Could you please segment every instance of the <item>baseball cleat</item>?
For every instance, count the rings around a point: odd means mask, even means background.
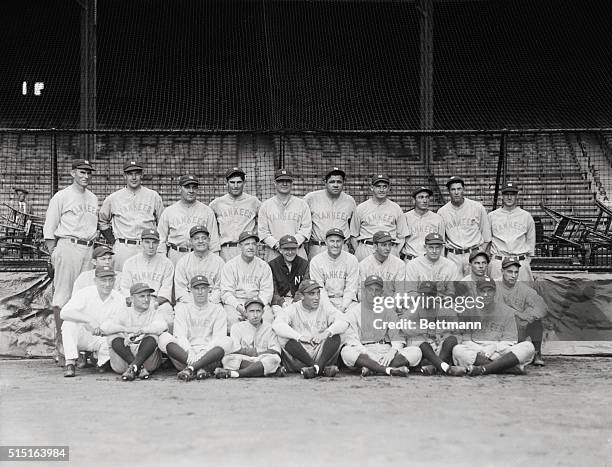
[[[225,379],[230,378],[231,372],[230,370],[222,368],[216,368],[214,372],[215,377],[218,379]]]
[[[328,377],[335,377],[339,372],[339,368],[335,365],[331,365],[329,366],[325,366],[323,370],[322,375]]]
[[[506,374],[521,375],[525,375],[526,371],[519,365],[516,365],[512,367],[505,370],[504,371],[503,373]]]
[[[426,365],[421,367],[421,373],[426,376],[432,376],[437,374],[437,369],[432,365]]]
[[[274,374],[274,376],[279,377],[283,377],[287,376],[287,372],[286,368],[282,365],[281,364]]]
[[[202,380],[210,378],[212,375],[210,372],[203,368],[199,368],[201,369],[197,370],[196,377],[197,380]]]
[[[390,376],[396,376],[407,377],[409,373],[409,368],[405,366],[394,368],[392,367],[390,371]]]
[[[75,369],[75,365],[73,364],[69,364],[65,366],[64,375],[64,377],[74,377],[76,372]]]
[[[146,368],[142,368],[141,372],[140,370],[139,378],[142,380],[146,380],[150,379],[151,374],[149,372]]]
[[[196,378],[193,371],[191,367],[186,367],[186,368],[177,373],[177,377],[179,380],[187,382],[192,380]]]
[[[456,366],[452,365],[454,366],[450,366],[446,374],[452,376],[465,376],[467,373],[467,369],[464,367],[460,366]]]
[[[373,376],[374,374],[374,372],[370,369],[366,367],[362,367],[361,371],[361,375],[362,377],[366,377]]]
[[[317,375],[316,367],[312,366],[310,367],[306,367],[302,368],[300,372],[304,379],[311,379],[316,377]]]
[[[545,364],[542,358],[541,353],[536,353],[533,361],[532,364],[536,366],[545,366]]]
[[[482,366],[475,365],[471,365],[467,367],[467,374],[470,376],[480,376],[485,374],[485,368]]]
[[[139,373],[138,367],[135,365],[130,365],[126,371],[122,374],[122,380],[125,381],[134,381],[138,375]]]

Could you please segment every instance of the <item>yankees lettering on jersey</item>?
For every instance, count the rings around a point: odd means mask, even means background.
[[[209,247],[210,251],[220,251],[216,217],[212,209],[199,201],[189,204],[178,201],[165,209],[160,218],[158,229],[160,236],[160,244],[157,251],[164,254],[166,250],[166,242],[183,247],[189,246],[190,239],[189,234],[189,230],[196,225],[205,225],[209,231],[210,240]]]
[[[240,197],[234,198],[228,194],[214,199],[210,204],[210,208],[214,211],[219,225],[220,243],[237,242],[239,234],[246,230],[252,231],[256,230],[256,220],[261,203],[256,197],[243,193]]]
[[[292,195],[288,200],[286,204],[282,203],[276,196],[264,202],[261,207],[259,213],[259,236],[266,245],[271,248],[276,244],[283,235],[289,234],[294,235],[300,244],[310,237],[312,228],[312,224],[310,210],[304,201]]]
[[[90,191],[86,189],[83,193],[72,185],[57,192],[50,200],[43,229],[44,238],[51,240],[58,238],[64,238],[68,237],[89,240],[93,239],[97,234],[98,198]]]
[[[438,214],[443,218],[445,226],[447,243],[452,248],[458,248],[463,249],[479,245],[483,243],[487,243],[491,241],[491,232],[489,220],[485,209],[480,202],[465,198],[463,204],[458,207],[449,202],[443,206],[438,210]]]
[[[341,229],[344,233],[345,238],[350,237],[349,222],[356,208],[356,204],[353,197],[343,192],[336,198],[332,198],[324,189],[305,194],[304,200],[308,206],[311,212],[312,224],[312,230],[311,239],[315,241],[324,241],[326,232],[333,228]]]
[[[532,216],[526,211],[517,207],[510,211],[500,208],[488,214],[491,225],[492,235],[492,254],[511,255],[518,255],[528,253],[534,256],[536,239],[535,230],[535,224]]]
[[[221,305],[217,304],[208,303],[201,308],[192,303],[178,303],[175,309],[174,336],[178,338],[183,337],[188,340],[192,348],[209,348],[215,339],[226,337],[227,327],[227,322],[226,315]]]
[[[129,290],[132,285],[139,282],[143,282],[147,284],[156,291],[156,294],[169,300],[172,298],[172,293],[174,269],[171,261],[167,258],[161,255],[157,254],[151,260],[146,259],[142,253],[140,253],[128,259],[124,264],[121,281],[122,281],[121,288],[125,296],[129,295]]]
[[[276,350],[280,355],[281,349],[277,337],[269,323],[262,323],[257,329],[248,321],[243,322],[239,322],[233,325],[230,333],[234,346],[234,351],[244,348],[253,347],[259,352],[263,352],[267,350]]]
[[[408,232],[403,213],[398,204],[388,199],[381,204],[369,199],[357,206],[350,228],[351,236],[361,239],[371,239],[376,231],[388,231],[393,238],[402,241]]]
[[[143,229],[148,228],[156,228],[157,222],[163,211],[163,203],[159,194],[155,191],[143,186],[134,192],[128,188],[124,188],[109,195],[104,201],[101,209],[99,222],[101,230],[105,230],[112,226],[115,237],[119,238],[134,239],[138,239]]]

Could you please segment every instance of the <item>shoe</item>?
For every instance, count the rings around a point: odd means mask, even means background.
[[[227,369],[221,368],[216,368],[214,372],[215,377],[218,379],[225,379],[230,378],[231,374],[231,371]]]
[[[102,374],[106,372],[108,370],[109,366],[109,361],[101,366],[96,366],[96,371],[98,374]]]
[[[125,381],[134,381],[138,375],[139,373],[138,367],[135,365],[130,365],[126,371],[122,374],[122,380]]]
[[[364,377],[369,377],[374,375],[374,372],[370,369],[366,367],[362,367],[361,372],[361,376]]]
[[[464,376],[467,374],[467,370],[465,367],[459,366],[450,366],[450,367],[446,373],[447,375],[454,376]]]
[[[64,375],[64,377],[74,377],[76,372],[75,365],[73,364],[69,364],[65,366]]]
[[[300,372],[304,379],[311,379],[316,377],[317,375],[316,368],[313,366],[309,367],[306,367],[302,368]]]
[[[279,377],[283,377],[287,376],[287,371],[285,367],[281,365],[276,371],[274,375],[274,376]]]
[[[197,380],[202,380],[210,378],[212,375],[210,372],[203,368],[198,369],[196,375]]]
[[[178,371],[177,377],[179,380],[187,382],[192,380],[196,378],[193,371],[191,367],[187,367],[179,372]]]
[[[325,366],[323,370],[322,375],[326,377],[335,377],[339,372],[339,368],[335,365],[328,365],[330,366]]]
[[[534,359],[532,363],[535,366],[545,366],[545,363],[542,358],[541,353],[536,353]]]
[[[480,376],[485,374],[485,369],[483,366],[475,365],[469,365],[467,368],[467,374],[470,376]]]
[[[437,374],[437,370],[435,366],[431,365],[426,365],[421,367],[421,373],[426,376],[432,376]]]
[[[78,358],[77,363],[76,365],[78,369],[83,369],[87,368],[87,357],[86,353],[80,352]]]
[[[151,374],[150,373],[146,368],[142,368],[141,372],[140,370],[139,378],[142,380],[146,380],[150,379]]]
[[[523,375],[527,374],[525,373],[527,372],[523,369],[522,369],[520,365],[516,365],[512,367],[503,371],[504,374]]]
[[[407,377],[409,373],[409,368],[405,366],[394,368],[392,367],[390,371],[390,376],[396,376]]]

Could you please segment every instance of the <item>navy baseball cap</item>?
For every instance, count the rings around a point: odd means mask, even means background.
[[[144,229],[141,234],[141,239],[151,239],[158,240],[159,242],[160,237],[158,232],[154,229]]]
[[[258,304],[261,305],[262,308],[266,306],[265,305],[262,300],[258,297],[254,297],[256,298],[247,299],[249,300],[245,301],[244,305],[245,311],[250,305],[254,304]]]
[[[390,233],[386,231],[378,231],[374,234],[372,239],[373,243],[383,243],[388,241],[392,241],[393,242],[394,240]]]
[[[209,232],[206,225],[197,225],[190,228],[189,234],[190,238],[194,236],[195,234],[200,233],[204,233],[208,235],[209,235]]]
[[[282,248],[298,248],[298,244],[297,240],[294,236],[290,235],[284,235],[279,241],[279,247]]]
[[[239,243],[240,243],[247,239],[252,238],[254,238],[259,243],[259,239],[258,234],[254,231],[244,231],[239,235],[238,242]]]
[[[486,252],[475,249],[475,250],[472,251],[469,256],[469,260],[470,264],[476,257],[481,256],[485,257],[486,261],[489,262],[490,262],[490,257]]]
[[[413,190],[412,194],[411,194],[413,198],[416,198],[417,194],[421,193],[422,192],[426,192],[431,196],[433,196],[433,192],[430,188],[423,186],[421,186]]]
[[[456,183],[461,183],[463,187],[464,185],[465,187],[465,183],[464,179],[458,176],[451,176],[446,183],[446,187],[450,189],[450,185]]]
[[[232,167],[225,172],[225,176],[226,180],[228,180],[234,176],[239,176],[244,180],[246,175],[245,171],[242,169],[238,167]]]
[[[206,276],[202,275],[196,275],[191,279],[190,283],[190,287],[193,288],[197,286],[203,285],[208,287],[209,285],[210,287],[210,283]]]
[[[114,255],[114,253],[112,249],[105,245],[101,245],[103,246],[98,246],[94,248],[92,255],[93,258],[95,259],[108,254],[113,255]]]
[[[431,281],[423,281],[418,285],[417,292],[420,293],[424,294],[433,295],[437,294],[437,286],[435,282]]]
[[[341,229],[337,228],[332,228],[327,231],[325,237],[326,239],[331,236],[338,236],[342,238],[344,241],[345,235],[344,237],[344,233]]]
[[[130,288],[130,295],[133,295],[138,294],[143,292],[147,292],[151,293],[155,292],[155,289],[151,288],[148,284],[144,283],[135,283],[137,284],[133,284]]]
[[[180,186],[186,186],[192,184],[199,185],[199,181],[195,176],[190,174],[187,174],[180,177],[178,182]]]
[[[116,272],[115,272],[114,268],[113,268],[109,266],[97,266],[95,270],[95,277],[112,277],[116,276]]]
[[[390,179],[388,175],[382,174],[376,174],[372,176],[371,181],[371,185],[374,185],[379,182],[384,182],[388,184],[390,183]]]
[[[367,286],[375,284],[382,286],[384,285],[384,283],[383,279],[379,276],[375,275],[371,275],[367,276],[364,282],[364,286]]]
[[[288,180],[293,181],[294,178],[290,172],[286,169],[278,169],[275,173],[274,181],[278,181],[283,180]]]
[[[318,289],[322,288],[317,282],[311,279],[304,279],[300,284],[298,288],[299,293],[300,292],[305,293]]]
[[[91,171],[95,171],[95,170],[92,166],[89,160],[83,159],[77,159],[72,162],[72,169],[82,169]]]
[[[504,269],[512,265],[517,265],[515,266],[521,267],[521,265],[520,260],[516,257],[507,257],[503,259],[501,267]]]
[[[333,167],[327,171],[324,180],[327,181],[331,175],[339,175],[343,177],[344,178],[346,178],[346,172],[343,170],[337,167]]]
[[[430,233],[426,235],[425,240],[425,244],[444,244],[444,241],[442,237],[439,233]]]
[[[124,174],[125,172],[136,171],[141,171],[143,170],[143,166],[140,162],[133,160],[126,162],[123,167]]]
[[[506,182],[503,186],[501,193],[516,193],[520,192],[518,187],[515,183],[511,182]]]

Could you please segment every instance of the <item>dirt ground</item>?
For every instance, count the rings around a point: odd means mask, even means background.
[[[342,374],[333,379],[304,380],[295,374],[286,378],[266,379],[178,382],[173,371],[162,370],[149,381],[122,382],[116,374],[97,375],[90,369],[80,370],[75,379],[63,379],[61,369],[50,360],[1,360],[0,440],[2,445],[69,445],[71,466],[117,465],[181,466],[198,464],[205,465],[457,465],[484,466],[517,465],[612,466],[612,359],[600,357],[548,357],[546,368],[528,367],[528,374],[461,378],[411,376],[407,378],[364,377]]]

